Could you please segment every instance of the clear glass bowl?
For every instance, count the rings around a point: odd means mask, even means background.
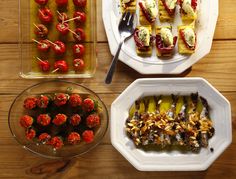
[[[21,63],[20,74],[21,77],[29,79],[48,78],[89,78],[94,76],[97,66],[96,49],[97,37],[96,33],[97,28],[96,9],[96,0],[87,0],[87,4],[85,9],[77,9],[80,11],[84,11],[86,14],[86,20],[85,24],[78,26],[73,21],[69,22],[70,29],[73,30],[77,27],[84,29],[86,38],[82,43],[85,47],[85,53],[82,58],[85,63],[85,68],[83,71],[75,72],[73,68],[73,59],[75,58],[73,54],[72,47],[75,44],[72,33],[67,34],[67,36],[61,36],[55,27],[58,22],[57,17],[57,9],[61,12],[66,12],[69,18],[73,18],[73,13],[77,10],[72,1],[68,1],[68,6],[65,8],[58,8],[54,0],[52,1],[48,1],[47,6],[53,13],[53,21],[50,25],[46,25],[49,31],[48,37],[47,38],[53,42],[57,40],[63,41],[66,45],[66,53],[61,57],[56,56],[52,49],[47,53],[42,53],[38,52],[36,43],[31,40],[35,39],[39,40],[34,33],[34,24],[39,24],[41,23],[38,17],[38,11],[39,7],[37,3],[33,0],[19,0],[19,11],[20,15],[19,22],[20,20],[19,27],[19,39],[20,59],[19,63]],[[51,71],[53,71],[53,65],[56,60],[66,60],[69,66],[69,70],[66,74],[60,73],[42,73],[38,66],[38,62],[34,57],[38,57],[45,60],[48,60],[51,66]]]
[[[10,130],[12,134],[15,139],[23,148],[41,156],[49,158],[69,158],[78,156],[83,154],[87,152],[99,144],[102,140],[107,130],[108,126],[109,118],[107,109],[105,105],[97,95],[92,91],[85,87],[75,83],[71,82],[61,81],[58,80],[54,81],[41,82],[26,89],[16,97],[11,106],[9,111],[8,120]],[[24,101],[27,97],[32,96],[38,96],[39,94],[50,93],[68,93],[68,92],[72,93],[76,93],[90,97],[98,102],[98,104],[102,109],[99,113],[101,120],[101,124],[95,132],[94,141],[88,144],[82,141],[76,145],[65,145],[60,149],[55,151],[51,146],[45,145],[40,144],[36,142],[27,140],[25,136],[25,129],[19,125],[19,121],[20,117],[28,113],[23,107]]]

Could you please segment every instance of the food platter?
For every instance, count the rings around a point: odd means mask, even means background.
[[[20,73],[20,77],[33,79],[38,78],[90,78],[95,74],[97,62],[96,55],[96,9],[96,2],[92,0],[88,0],[86,5],[82,7],[74,5],[73,1],[63,1],[68,3],[60,7],[56,2],[58,1],[44,1],[47,3],[42,5],[38,4],[35,1],[19,0],[20,23],[19,28],[20,59],[19,63],[21,64]],[[48,34],[43,37],[37,35],[36,32],[42,24],[47,28]],[[39,45],[42,40],[50,41],[49,46],[50,48],[46,51],[40,51]],[[63,53],[58,53],[54,47],[59,47],[54,44],[57,41],[63,42],[65,46]],[[83,55],[77,55],[74,49],[77,44],[84,45]],[[75,59],[83,59],[83,68],[79,69],[75,68]],[[82,29],[84,33],[83,34],[81,40],[76,40],[75,35],[77,33],[75,29]],[[63,65],[67,68],[63,71],[54,69],[58,60],[61,67],[61,60],[63,61]],[[78,12],[83,14],[83,22],[77,22],[77,19],[73,19]],[[65,13],[68,21],[61,23],[59,15]],[[48,65],[48,70],[43,71],[38,63],[45,64],[46,60]],[[67,24],[69,28],[66,33],[58,29],[63,25]],[[52,19],[48,22],[42,19],[49,17],[46,13],[50,12]]]
[[[56,159],[63,158],[70,158],[82,155],[98,145],[103,138],[107,130],[108,124],[108,113],[105,105],[95,93],[87,88],[76,83],[56,80],[54,81],[48,81],[39,83],[28,88],[23,91],[16,97],[11,106],[9,111],[8,122],[11,133],[15,140],[25,149],[33,153],[43,157]],[[87,117],[96,113],[99,115],[99,122],[97,121],[96,127],[91,123],[87,121],[93,118]],[[85,105],[85,99],[87,104],[89,104],[87,99],[92,99],[88,101],[93,101],[94,105]],[[75,100],[74,95],[79,95],[82,100]],[[91,110],[85,112],[85,108],[89,109],[90,107]],[[78,104],[73,106],[70,102],[74,101],[73,104]],[[67,98],[62,98],[62,94],[66,97]],[[87,136],[82,136],[85,132]],[[77,142],[74,141],[76,135]]]
[[[195,171],[206,170],[223,152],[230,144],[232,141],[232,132],[231,109],[230,104],[226,98],[222,95],[210,84],[205,80],[201,78],[177,78],[155,79],[150,79],[139,79],[135,81],[112,103],[111,110],[111,134],[111,141],[113,146],[137,169],[141,171]],[[202,148],[199,153],[195,153],[187,151],[175,150],[145,150],[141,148],[137,148],[132,140],[128,136],[126,132],[126,121],[129,115],[129,110],[135,100],[146,96],[171,95],[169,94],[182,95],[188,95],[196,92],[208,101],[210,108],[210,114],[215,130],[215,134],[209,141],[209,146],[206,148]]]
[[[174,54],[172,58],[166,59],[157,58],[154,49],[151,57],[145,57],[145,58],[137,56],[135,49],[135,44],[133,39],[126,42],[122,48],[121,54],[118,59],[137,71],[142,74],[178,74],[184,71],[202,58],[210,52],[211,47],[215,28],[218,15],[218,0],[214,0],[210,1],[199,1],[199,6],[198,19],[196,20],[197,42],[196,50],[194,54],[187,56],[178,54],[176,49]],[[113,56],[115,54],[118,44],[120,40],[120,37],[117,26],[118,27],[120,16],[121,18],[120,1],[118,0],[103,0],[102,9],[103,16],[103,20],[106,32],[108,39],[110,50]],[[156,22],[156,25],[162,24],[165,25],[172,25],[174,34],[177,34],[177,26],[182,25],[181,19],[179,15],[179,10],[177,7],[175,17],[175,21],[172,23],[160,23],[159,18]],[[139,20],[138,18],[139,14],[138,9],[137,11],[136,24],[139,25]]]

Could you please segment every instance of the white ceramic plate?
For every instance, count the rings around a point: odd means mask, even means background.
[[[198,0],[199,8],[198,14],[198,18],[196,23],[197,39],[197,44],[196,51],[193,55],[189,56],[180,55],[177,51],[177,44],[176,46],[175,53],[171,59],[166,59],[164,60],[157,57],[155,48],[153,48],[153,53],[151,57],[144,58],[137,56],[135,49],[135,44],[133,38],[124,44],[119,59],[126,64],[137,71],[142,74],[178,74],[190,67],[199,60],[210,52],[212,41],[217,20],[218,16],[218,0],[212,0],[208,1]],[[119,34],[118,29],[119,20],[121,16],[120,9],[120,0],[103,0],[102,9],[103,16],[103,20],[108,40],[111,53],[114,55],[117,49],[120,38]],[[177,35],[177,26],[182,24],[179,12],[179,7],[177,7],[176,12],[175,20],[172,24],[173,30],[174,35]],[[165,23],[161,23],[157,17],[156,24],[159,25],[165,25]],[[137,15],[138,13],[138,7],[137,9]]]
[[[143,171],[198,171],[207,169],[225,149],[229,146],[232,141],[231,110],[230,104],[226,98],[222,95],[210,84],[205,80],[201,78],[177,78],[155,79],[150,79],[139,79],[134,82],[112,103],[111,110],[111,138],[112,144],[136,169]],[[129,114],[129,109],[136,99],[145,96],[163,94],[175,94],[188,95],[194,92],[197,92],[208,101],[210,108],[210,114],[215,130],[215,134],[209,141],[209,147],[201,149],[200,153],[196,154],[191,152],[183,153],[176,151],[166,152],[168,151],[145,151],[141,149],[137,149],[130,138],[127,135],[125,131],[125,122]],[[214,152],[210,152],[210,148],[214,148]]]

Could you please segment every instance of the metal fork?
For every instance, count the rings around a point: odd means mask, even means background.
[[[112,79],[115,69],[117,63],[121,48],[124,42],[130,38],[133,34],[134,30],[133,25],[134,18],[134,14],[133,14],[129,12],[126,12],[123,14],[118,27],[121,38],[120,43],[119,43],[117,51],[113,59],[106,77],[105,82],[106,84],[110,84],[112,81]]]

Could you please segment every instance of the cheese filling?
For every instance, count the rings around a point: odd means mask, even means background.
[[[156,18],[158,14],[158,11],[157,6],[155,0],[144,0],[144,3],[143,4],[145,8],[149,14],[152,18]]]
[[[173,9],[176,7],[177,0],[165,0],[167,7],[172,10]]]
[[[183,30],[184,36],[186,42],[190,47],[194,47],[196,42],[196,40],[195,33],[193,29],[189,27],[188,27]]]
[[[163,27],[162,29],[161,27],[160,34],[161,38],[164,43],[165,46],[169,46],[173,45],[173,36],[171,30],[169,28]]]
[[[150,42],[150,34],[149,29],[148,29],[144,27],[140,27],[139,29],[138,36],[139,40],[145,45],[143,46],[149,46]]]
[[[182,8],[184,11],[185,12],[189,15],[192,16],[196,15],[195,14],[194,10],[191,5],[191,0],[183,0],[182,7]]]

